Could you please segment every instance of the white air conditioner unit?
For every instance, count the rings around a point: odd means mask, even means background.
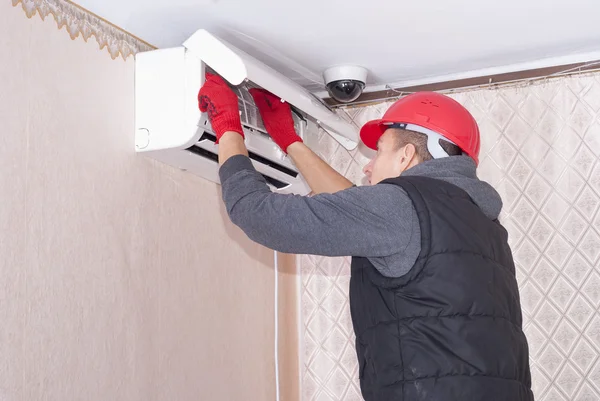
[[[207,116],[198,109],[198,92],[204,82],[206,66],[226,79],[237,90],[241,118],[245,135],[245,140],[253,165],[262,174],[273,191],[284,193],[307,194],[309,189],[297,169],[285,153],[280,150],[267,134],[258,112],[248,91],[249,87],[261,87],[273,93],[292,105],[294,122],[298,134],[304,138],[317,134],[318,124],[349,150],[358,144],[358,131],[355,126],[339,117],[319,99],[294,82],[240,50],[221,40],[204,30],[199,30],[186,41],[183,46],[138,53],[135,62],[135,123],[136,127],[135,144],[137,152],[143,152],[156,159],[181,169],[186,170],[215,182],[219,182],[217,157],[218,147]]]

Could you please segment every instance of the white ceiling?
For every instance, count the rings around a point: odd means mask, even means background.
[[[432,0],[428,1],[384,0],[252,0],[75,0],[82,6],[157,47],[177,46],[198,28],[205,28],[261,59],[312,90],[319,91],[322,71],[332,65],[350,63],[364,66],[370,70],[369,84],[371,90],[381,89],[384,85],[401,86],[583,61],[600,58],[600,0]]]

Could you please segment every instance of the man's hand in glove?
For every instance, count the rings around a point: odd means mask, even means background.
[[[217,143],[226,132],[235,132],[244,137],[240,117],[238,106],[238,99],[234,92],[220,76],[206,72],[206,79],[204,84],[198,93],[199,108],[201,112],[206,112],[212,127],[217,137]]]
[[[295,142],[302,142],[302,140],[295,131],[290,105],[286,102],[282,102],[280,98],[263,89],[252,89],[248,90],[253,97],[267,131],[273,140],[283,151],[287,153],[288,147]]]

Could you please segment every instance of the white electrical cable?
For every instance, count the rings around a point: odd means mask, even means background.
[[[278,348],[279,344],[278,321],[278,259],[278,255],[277,251],[274,251],[274,270],[275,274],[274,305],[274,311],[275,337],[274,346],[275,368],[276,395],[276,401],[280,401],[280,392],[279,371],[279,367]]]

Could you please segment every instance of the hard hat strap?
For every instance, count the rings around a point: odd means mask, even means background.
[[[446,138],[440,134],[434,131],[424,127],[417,125],[413,124],[401,123],[384,123],[384,125],[390,128],[395,128],[417,132],[426,135],[428,138],[427,143],[427,147],[429,152],[434,159],[449,157],[447,153],[440,144],[440,140],[443,140],[457,146],[454,142]]]

